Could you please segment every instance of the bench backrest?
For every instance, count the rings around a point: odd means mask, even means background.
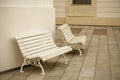
[[[66,39],[67,42],[70,42],[74,36],[72,32],[71,31],[70,26],[69,28],[68,24],[64,24],[57,29],[60,29],[62,33],[63,34],[65,39]]]
[[[36,33],[31,35],[17,36],[16,37],[18,44],[22,54],[23,54],[23,58],[24,57],[28,55],[36,54],[36,53],[44,51],[52,48],[56,47],[56,46],[53,39],[52,34],[48,31],[43,31],[45,32]]]

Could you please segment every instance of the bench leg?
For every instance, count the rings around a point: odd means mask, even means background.
[[[80,54],[80,56],[82,56],[82,52],[80,48],[78,48],[78,50]]]
[[[40,62],[39,60],[38,63],[40,65],[38,65],[41,69],[42,71],[43,76],[45,73],[44,69],[41,63]]]
[[[23,69],[23,68],[26,63],[26,59],[25,58],[21,66],[20,71],[20,72],[24,72]]]
[[[64,54],[63,55],[63,56],[65,60],[65,64],[69,64],[68,63],[67,59]]]

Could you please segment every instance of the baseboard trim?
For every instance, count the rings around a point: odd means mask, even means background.
[[[0,73],[1,74],[13,71],[18,70],[20,69],[20,65],[19,67],[13,68],[8,70],[2,71]],[[32,65],[25,65],[24,68],[31,66]]]

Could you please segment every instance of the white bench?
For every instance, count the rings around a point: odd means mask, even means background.
[[[60,26],[59,25],[58,30],[60,30],[61,34],[62,32],[64,42],[66,43],[64,44],[71,46],[73,49],[78,50],[79,50],[80,55],[82,55],[82,53],[81,49],[85,49],[87,38],[85,35],[76,36],[72,34],[74,33],[71,32],[69,25],[68,27],[68,24],[64,24]]]
[[[24,59],[23,64],[21,66],[20,72],[23,72],[23,70],[22,70],[24,65],[28,65],[29,64],[37,66],[41,68],[42,70],[42,74],[45,74],[44,69],[40,62],[41,61],[45,61],[51,58],[61,55],[63,55],[63,56],[65,59],[67,65],[67,60],[65,56],[64,57],[64,53],[71,51],[73,49],[69,46],[60,47],[56,46],[56,45],[50,32],[48,31],[42,31],[44,32],[37,33],[30,35],[22,35],[16,36],[16,39],[22,54]]]

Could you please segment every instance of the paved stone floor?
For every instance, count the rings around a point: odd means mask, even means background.
[[[86,50],[82,50],[83,52],[83,56],[79,56],[79,54],[77,51],[73,51],[65,54],[69,62],[66,66],[66,64],[64,64],[64,58],[61,56],[50,59],[49,62],[44,62],[42,63],[45,69],[46,74],[44,75],[42,75],[40,74],[41,70],[40,68],[32,66],[28,66],[24,68],[25,73],[20,73],[18,69],[0,74],[0,80],[120,80],[120,27],[109,27],[89,26],[72,26],[72,28],[71,29],[74,34],[78,36],[79,35],[86,35],[88,39],[87,40],[87,46]],[[60,38],[59,31],[56,33],[57,37],[56,41],[58,45],[62,46],[62,39]],[[76,28],[78,29],[73,29]],[[76,30],[78,31],[75,31]]]

